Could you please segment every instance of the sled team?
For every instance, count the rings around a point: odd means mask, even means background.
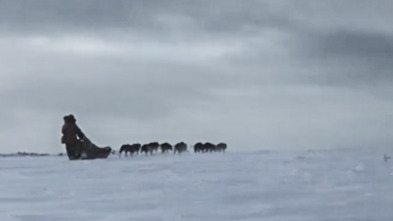
[[[65,145],[67,155],[70,160],[84,159],[107,158],[112,151],[111,147],[104,147],[102,148],[98,147],[89,140],[78,126],[75,117],[71,114],[63,117],[64,123],[62,127],[62,132],[61,143]],[[157,153],[160,148],[162,154],[173,150],[174,154],[179,153],[177,154],[187,151],[187,144],[183,142],[179,142],[173,146],[168,143],[159,144],[158,142],[151,142],[143,145],[136,143],[131,145],[129,144],[124,144],[120,147],[119,154],[120,157],[123,151],[127,157],[127,153],[133,155],[139,153],[150,154]],[[225,152],[227,145],[226,143],[220,143],[216,145],[209,142],[205,143],[199,143],[194,144],[194,152]]]
[[[157,142],[153,142],[141,145],[140,143],[128,144],[124,144],[120,147],[119,156],[124,152],[127,157],[127,154],[133,155],[138,153],[145,154],[152,154],[161,151],[161,153],[167,153],[172,150],[174,154],[178,153],[179,154],[183,152],[187,151],[187,144],[183,142],[178,143],[173,146],[167,142],[160,144]],[[227,145],[226,143],[220,143],[216,145],[209,142],[205,143],[197,142],[193,147],[195,153],[200,152],[225,152]]]

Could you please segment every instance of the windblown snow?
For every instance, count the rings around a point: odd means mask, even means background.
[[[368,221],[382,221],[393,220],[393,160],[383,161],[383,151],[348,149],[339,150],[296,152],[265,151],[244,153],[238,152],[196,154],[189,152],[180,155],[168,154],[159,154],[151,156],[120,157],[113,155],[103,160],[70,161],[65,157],[56,156],[34,157],[0,157],[0,221],[52,221],[56,220],[111,221],[131,220],[146,221],[175,221],[179,220],[222,221],[234,220],[295,221],[331,221],[335,220]]]

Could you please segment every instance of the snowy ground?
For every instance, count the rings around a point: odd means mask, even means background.
[[[223,153],[202,154],[186,153],[182,155],[174,155],[138,156],[131,158],[112,156],[105,160],[77,161],[69,161],[64,157],[10,157],[0,158],[0,221],[12,221],[99,220],[118,221],[123,220],[158,221],[163,220],[174,221],[178,220],[223,221],[233,220],[316,221],[348,220],[353,221],[386,221],[393,220],[393,159],[384,163],[383,152],[379,151],[355,149],[305,152],[301,153],[283,152]]]

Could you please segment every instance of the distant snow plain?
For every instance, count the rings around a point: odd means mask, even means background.
[[[69,221],[73,220],[94,221],[119,221],[124,220],[153,221],[175,221],[179,220],[192,221],[227,221],[231,220],[280,221],[393,221],[393,160],[384,161],[383,154],[393,154],[393,149],[371,149],[342,149],[311,151],[272,151],[209,153],[197,154],[187,152],[180,155],[168,154],[158,154],[151,156],[119,157],[113,154],[107,159],[72,161],[63,156],[29,157],[0,157],[0,221]]]

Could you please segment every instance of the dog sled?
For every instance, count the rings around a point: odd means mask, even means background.
[[[112,149],[109,146],[105,147],[98,147],[87,138],[85,137],[81,142],[81,151],[80,158],[78,158],[82,160],[91,159],[104,159],[108,157],[111,153]]]

